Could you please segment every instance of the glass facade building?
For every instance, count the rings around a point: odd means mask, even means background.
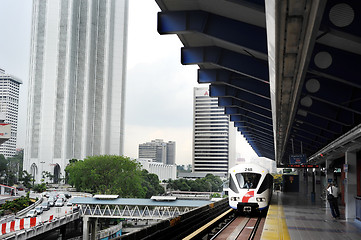
[[[24,168],[35,177],[37,183],[41,178],[41,172],[47,171],[55,175],[55,183],[64,174],[64,170],[70,159],[83,159],[87,156],[107,154],[123,155],[124,111],[127,33],[128,5],[128,0],[86,0],[82,1],[72,0],[59,0],[49,1],[33,0],[33,7],[31,51],[29,82],[26,144],[24,154]]]

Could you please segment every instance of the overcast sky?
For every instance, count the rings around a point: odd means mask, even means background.
[[[129,13],[127,74],[125,116],[125,155],[134,158],[138,157],[138,145],[156,139],[176,142],[176,164],[191,164],[192,153],[193,101],[193,87],[206,87],[206,85],[197,85],[197,66],[183,66],[180,62],[180,49],[182,45],[176,35],[159,35],[157,31],[157,14],[160,10],[154,0],[130,0]],[[20,88],[20,95],[18,127],[18,141],[17,146],[23,148],[25,143],[25,134],[28,80],[31,25],[32,0],[0,0],[0,66],[9,74],[16,76],[24,82]],[[242,137],[238,136],[237,149],[241,157],[248,159],[256,156],[254,152]]]

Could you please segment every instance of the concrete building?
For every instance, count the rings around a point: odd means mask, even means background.
[[[167,143],[162,141],[164,140],[160,139],[155,139],[150,142],[139,144],[138,153],[138,157],[140,158],[151,159],[155,162],[158,162],[166,164],[174,165],[175,163],[175,146],[176,146],[174,141],[170,141]]]
[[[142,167],[150,173],[156,174],[158,177],[160,181],[170,179],[175,180],[177,176],[177,172],[176,165],[164,164],[159,162],[155,162],[151,159],[146,159],[140,158],[136,160],[141,163]]]
[[[28,95],[27,132],[24,156],[24,169],[34,175],[36,182],[40,181],[42,172],[47,171],[55,175],[55,183],[62,176],[70,158],[82,159],[87,156],[105,154],[112,154],[121,155],[123,151],[125,82],[128,14],[128,0],[117,0],[103,1],[99,0],[69,1],[47,1],[33,0],[33,7],[31,52]]]
[[[6,158],[14,156],[16,153],[17,131],[18,116],[19,100],[19,92],[20,84],[22,84],[21,80],[11,75],[6,74],[4,70],[0,69],[0,115],[1,113],[0,121],[5,124],[10,124],[11,128],[10,138],[2,144],[0,146],[0,154],[3,154]],[[6,136],[0,136],[6,138]]]
[[[193,172],[220,173],[226,176],[229,168],[235,165],[236,155],[235,145],[236,129],[230,124],[228,116],[224,114],[224,109],[218,106],[218,99],[209,97],[209,93],[208,88],[194,88],[194,105],[193,146]]]
[[[166,164],[170,165],[174,165],[176,164],[175,161],[176,147],[176,143],[173,141],[169,141],[167,144],[167,153]]]

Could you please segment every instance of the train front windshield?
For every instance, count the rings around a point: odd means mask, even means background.
[[[253,189],[257,188],[257,186],[261,177],[261,174],[255,173],[238,173],[235,175],[238,182],[240,188],[243,189]]]

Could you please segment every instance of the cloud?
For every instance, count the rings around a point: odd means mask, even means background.
[[[130,122],[134,124],[141,124],[145,126],[172,127],[178,126],[183,127],[192,124],[193,96],[193,87],[197,85],[196,80],[196,67],[189,69],[185,66],[181,66],[179,62],[175,62],[171,57],[168,62],[166,58],[150,64],[143,63],[136,66],[128,71],[126,95],[126,122]]]

